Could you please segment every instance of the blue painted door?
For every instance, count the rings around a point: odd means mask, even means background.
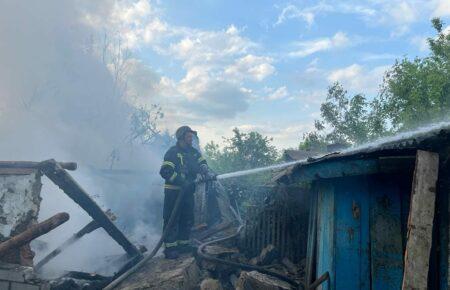
[[[317,241],[317,258],[316,275],[318,277],[328,271],[330,275],[330,280],[323,283],[322,285],[322,289],[333,290],[335,289],[334,284],[334,214],[334,189],[331,183],[327,182],[321,182],[318,186],[318,200]]]
[[[335,232],[336,239],[335,246],[335,282],[336,290],[352,289],[370,290],[369,253],[369,195],[367,183],[365,177],[349,177],[336,180],[335,185],[335,216],[336,223]]]
[[[385,177],[381,176],[373,176],[370,183],[371,193],[370,230],[371,246],[371,282],[373,290],[398,289],[400,290],[402,286],[403,264],[402,234],[401,229],[401,211],[400,192],[396,181],[390,176]]]

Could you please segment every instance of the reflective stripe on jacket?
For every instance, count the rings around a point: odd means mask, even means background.
[[[178,190],[187,181],[194,181],[197,175],[200,171],[200,164],[206,164],[205,158],[201,155],[199,151],[192,147],[187,148],[183,148],[178,145],[174,145],[166,153],[160,170],[160,174],[165,180],[165,190]]]

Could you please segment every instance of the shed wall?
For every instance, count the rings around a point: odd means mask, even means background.
[[[410,176],[394,176],[373,175],[369,176],[348,177],[317,181],[318,195],[318,217],[316,271],[318,277],[327,271],[331,274],[329,284],[322,289],[340,290],[349,289],[401,289],[403,266],[403,246],[401,190],[401,184],[404,179],[408,180]]]
[[[11,174],[4,175],[0,175],[0,241],[5,240],[12,236],[22,232],[31,225],[37,222],[41,199],[40,195],[41,187],[41,176],[36,170],[28,174],[19,174],[15,175]],[[30,247],[27,245],[19,249],[15,250],[2,257],[2,261],[24,265],[31,266],[33,262],[34,253],[32,252]]]

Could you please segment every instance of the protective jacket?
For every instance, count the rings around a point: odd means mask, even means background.
[[[165,249],[171,249],[189,244],[190,231],[194,221],[194,197],[195,185],[193,182],[196,178],[202,164],[206,164],[206,161],[196,149],[191,147],[183,148],[177,144],[169,149],[165,155],[160,171],[161,176],[165,179],[164,192],[165,192],[164,201],[163,217],[164,221],[164,229],[165,231],[179,194],[183,191],[183,195],[176,219],[172,227],[168,229],[164,241]]]
[[[160,170],[160,174],[165,180],[165,189],[174,190],[180,189],[185,185],[194,181],[198,173],[200,173],[200,167],[202,164],[206,164],[206,160],[202,156],[199,151],[192,147],[183,148],[177,144],[177,145],[171,147],[165,154],[163,163]]]

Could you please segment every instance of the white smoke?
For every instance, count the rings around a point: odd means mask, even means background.
[[[99,34],[84,22],[88,14],[108,15],[107,11],[113,6],[112,1],[77,1],[73,0],[17,1],[1,0],[0,8],[0,160],[24,160],[39,161],[51,158],[61,161],[77,161],[81,168],[74,174],[79,183],[92,194],[105,210],[111,208],[118,216],[118,224],[136,239],[150,247],[160,226],[150,214],[157,215],[152,207],[160,207],[162,196],[158,178],[149,174],[156,171],[160,158],[160,152],[154,153],[144,146],[131,145],[127,140],[130,133],[129,117],[133,108],[125,99],[124,90],[98,52],[102,45]],[[83,240],[78,246],[59,257],[48,265],[52,270],[95,270],[105,256],[124,252],[100,229]],[[45,219],[59,211],[68,211],[72,217],[70,221],[43,238],[49,245],[49,251],[90,221],[89,217],[48,180],[44,179],[40,219]],[[109,168],[113,162],[115,168],[148,170],[148,177],[120,181],[122,185],[117,187],[113,178],[100,176],[88,168]],[[37,253],[37,261],[45,253]],[[135,183],[127,187],[127,181]]]

